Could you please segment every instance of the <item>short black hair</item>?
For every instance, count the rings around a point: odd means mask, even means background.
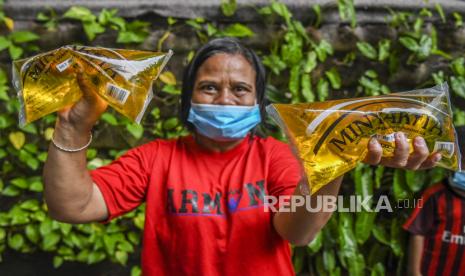
[[[263,122],[266,114],[265,108],[266,104],[265,92],[266,84],[266,71],[258,55],[252,50],[241,44],[237,39],[231,38],[218,38],[209,41],[198,50],[184,71],[181,97],[180,112],[180,118],[182,122],[190,131],[194,131],[194,126],[187,120],[189,115],[193,90],[198,70],[203,63],[210,57],[216,54],[226,53],[227,54],[240,54],[248,61],[249,61],[256,73],[256,84],[255,84],[257,100]]]

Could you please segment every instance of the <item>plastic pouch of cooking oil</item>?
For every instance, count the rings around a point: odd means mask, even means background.
[[[365,158],[368,151],[367,147],[370,139],[375,136],[383,148],[383,157],[389,157],[393,156],[395,145],[394,133],[402,132],[406,135],[410,145],[410,151],[413,151],[412,141],[417,135],[424,138],[430,152],[439,152],[443,155],[438,166],[457,171],[462,170],[461,155],[454,129],[447,82],[434,87],[430,88],[378,96],[337,100],[322,102],[294,104],[272,104],[267,107],[267,111],[286,133],[302,162],[312,193],[318,191],[321,187],[352,169]]]
[[[46,115],[61,109],[78,101],[82,94],[77,82],[76,73],[81,72],[87,76],[97,92],[105,101],[117,111],[134,121],[139,123],[147,106],[153,97],[152,86],[153,81],[158,78],[160,73],[172,55],[171,51],[166,53],[135,50],[80,46],[64,46],[57,49],[28,58],[14,61],[13,66],[13,85],[18,93],[20,104],[19,124],[22,126]]]

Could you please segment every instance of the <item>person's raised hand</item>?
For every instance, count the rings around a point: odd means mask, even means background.
[[[82,96],[80,100],[71,106],[58,111],[58,116],[60,123],[71,127],[80,132],[89,132],[100,117],[101,115],[106,109],[108,105],[96,92],[90,82],[90,79],[86,75],[81,72],[77,72],[77,82],[82,92]]]
[[[441,158],[441,154],[439,153],[430,154],[425,141],[422,137],[418,136],[413,139],[413,152],[409,155],[410,146],[404,133],[398,131],[395,135],[395,144],[394,155],[391,157],[382,157],[382,148],[380,143],[374,138],[371,139],[368,145],[368,152],[363,162],[372,165],[381,165],[394,168],[398,168],[412,170],[430,169],[434,167]]]

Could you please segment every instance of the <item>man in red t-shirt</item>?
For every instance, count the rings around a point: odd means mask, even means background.
[[[60,111],[44,171],[45,195],[50,214],[56,219],[72,223],[106,221],[131,210],[146,201],[146,216],[143,237],[142,270],[144,275],[294,275],[288,242],[300,245],[306,245],[331,217],[329,212],[308,212],[303,205],[291,212],[264,212],[264,196],[303,195],[298,187],[299,181],[306,185],[300,166],[287,145],[272,138],[262,138],[256,135],[255,126],[265,117],[265,70],[255,53],[241,45],[237,40],[225,38],[210,41],[198,51],[187,68],[184,76],[180,118],[193,135],[170,140],[157,140],[133,149],[112,163],[91,172],[87,171],[85,149],[90,137],[89,132],[107,106],[92,90],[88,82],[81,74],[77,76],[84,97],[71,108]],[[419,137],[415,138],[413,153],[409,155],[409,145],[404,134],[397,132],[394,158],[382,158],[382,147],[374,138],[369,145],[365,163],[412,169],[433,167],[440,157],[437,153],[430,156],[424,140]],[[343,178],[339,177],[329,183],[312,196],[337,195]]]
[[[465,275],[465,184],[462,179],[465,177],[465,172],[456,172],[448,178],[424,191],[421,198],[421,204],[415,208],[409,218],[403,226],[411,235],[410,240],[408,270],[410,275]],[[465,127],[458,127],[457,130],[459,145],[459,149],[465,149]],[[465,156],[462,156],[462,168],[465,163]]]

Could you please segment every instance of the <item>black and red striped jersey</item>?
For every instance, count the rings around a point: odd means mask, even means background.
[[[413,211],[409,218],[403,226],[404,229],[413,234],[424,236],[424,244],[421,262],[421,273],[424,275],[465,275],[465,199],[461,197],[452,191],[446,181],[432,186],[425,190],[422,196],[422,204],[417,206]]]

